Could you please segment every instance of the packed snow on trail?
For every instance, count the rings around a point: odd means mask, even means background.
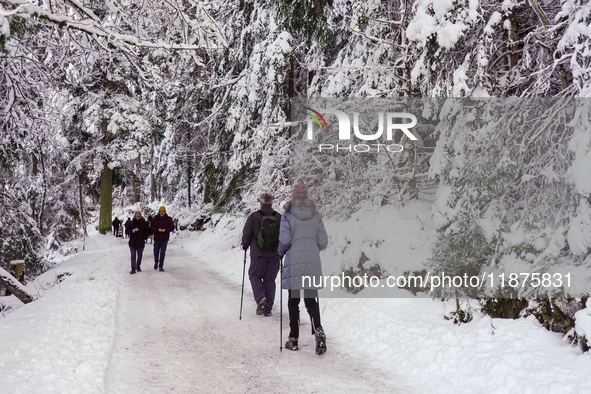
[[[247,277],[245,282],[242,321],[239,317],[244,252],[238,247],[245,217],[217,214],[206,232],[177,231],[169,243],[164,272],[154,271],[151,244],[146,245],[141,273],[129,276],[130,256],[127,240],[93,233],[86,241],[84,252],[80,240],[69,246],[77,251],[26,286],[41,297],[24,306],[14,296],[2,297],[3,312],[0,321],[0,393],[105,393],[280,392],[471,393],[591,393],[591,357],[555,333],[549,332],[532,316],[516,320],[491,318],[481,313],[475,302],[462,301],[464,308],[472,308],[473,320],[460,326],[445,318],[456,308],[455,300],[446,302],[411,295],[395,298],[320,298],[322,319],[327,338],[328,352],[316,357],[305,310],[300,304],[302,322],[299,352],[280,350],[289,333],[285,293],[283,297],[283,331],[280,335],[280,296],[278,292],[272,317],[258,316]],[[425,259],[432,237],[429,224],[418,220],[425,208],[418,203],[405,210],[386,205],[351,218],[349,223],[326,222],[330,243],[323,255],[325,275],[339,272],[330,256],[348,245],[342,260],[365,253],[369,259],[380,259],[379,250],[367,249],[367,243],[346,242],[352,227],[363,231],[367,239],[388,227],[385,243],[416,241],[412,249],[396,258],[402,271],[408,259]],[[581,329],[589,329],[590,305],[576,316]],[[388,225],[383,218],[396,214],[398,221]]]

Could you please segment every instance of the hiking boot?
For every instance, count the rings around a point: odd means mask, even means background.
[[[164,272],[164,270],[161,266],[159,269],[160,272]]]
[[[136,272],[136,270],[132,270],[131,269],[130,274],[135,274]]]
[[[265,313],[266,305],[266,299],[267,298],[263,297],[258,301],[256,311],[257,316],[258,315],[262,315]]]
[[[141,272],[141,270],[139,266],[136,268],[137,273],[138,272]]]
[[[272,316],[272,312],[271,309],[267,309],[266,311],[265,309],[264,316],[266,317],[270,317]]]
[[[295,351],[299,350],[298,345],[298,339],[296,338],[289,337],[287,342],[285,344],[285,348],[289,350]]]
[[[321,355],[325,353],[327,349],[326,344],[326,336],[322,328],[323,327],[318,327],[315,332],[316,352],[317,355]]]

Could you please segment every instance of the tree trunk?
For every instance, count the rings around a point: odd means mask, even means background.
[[[79,186],[78,184],[79,198],[80,219],[83,238],[83,250],[85,250],[85,239],[87,235],[87,233],[84,216],[83,192],[82,180],[82,176],[80,173],[78,176]]]
[[[189,163],[187,165],[187,186],[188,204],[188,208],[192,207],[191,206],[191,192],[192,176],[191,165],[190,160]]]
[[[151,202],[155,201],[156,199],[156,181],[153,172],[151,174]]]
[[[106,234],[111,228],[112,202],[113,180],[113,170],[109,168],[109,167],[105,159],[103,170],[101,174],[101,188],[100,205],[99,228],[99,232],[102,234]]]
[[[552,26],[549,21],[545,13],[540,6],[537,0],[530,0],[530,4],[538,16],[540,20],[547,29],[550,29]],[[563,89],[566,89],[569,85],[567,73],[563,65],[559,63],[556,68],[558,70],[562,85]],[[550,55],[554,58],[554,56],[557,51],[556,45],[553,43],[550,45],[551,51]]]
[[[203,204],[207,204],[211,202],[210,193],[211,190],[210,185],[209,183],[205,183],[204,196],[203,200]]]
[[[132,189],[133,198],[132,196],[132,204],[134,204],[140,201],[139,188],[137,178],[136,180],[134,176],[133,182]]]
[[[150,198],[151,196],[150,202],[154,202],[156,199],[156,182],[154,174],[155,167],[154,162],[154,148],[155,142],[153,138],[151,143],[150,158],[150,166],[151,164],[150,173]]]
[[[44,219],[43,221],[45,203],[47,190],[48,190],[46,178],[46,173],[44,156],[42,150],[42,142],[38,141],[39,147],[39,153],[41,166],[42,176],[42,180],[43,190],[41,194],[41,199],[39,205],[37,220],[38,227],[42,235],[46,235],[44,231]]]
[[[409,156],[408,161],[409,169],[412,174],[412,178],[409,182],[409,195],[410,199],[418,199],[418,186],[416,176],[416,146],[413,140],[409,140]],[[408,7],[407,0],[401,1],[401,24],[402,32],[401,30],[402,45],[405,49],[405,57],[408,58],[409,42],[406,34],[406,30],[408,26]],[[404,96],[408,98],[407,105],[407,112],[411,113],[412,101],[411,99],[412,95],[411,71],[410,62],[406,62],[404,69],[403,76],[405,86],[404,87]]]
[[[290,66],[287,79],[288,83],[288,105],[286,117],[288,122],[292,122],[292,101],[295,96],[295,82],[294,80],[295,76],[294,65],[295,61],[295,57],[291,55],[290,62]],[[291,131],[293,127],[288,127],[288,137],[291,138],[292,136]]]
[[[518,28],[516,14],[515,10],[513,10],[509,17],[510,22],[511,24],[510,37],[513,42],[510,48],[511,52],[509,56],[510,64],[510,69],[515,68],[519,60],[519,54],[517,53],[518,49],[518,45],[515,43],[519,40],[517,32]]]
[[[141,169],[141,157],[142,156],[138,155],[137,162],[137,166],[135,169],[133,176],[133,204],[140,202],[140,186],[139,177],[135,174],[139,174]]]

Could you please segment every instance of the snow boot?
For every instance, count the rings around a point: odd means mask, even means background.
[[[141,272],[141,270],[139,266],[137,266],[136,270],[137,272]]]
[[[131,269],[130,274],[135,274],[136,272],[136,270],[132,270]]]
[[[159,269],[160,272],[164,272],[164,270],[161,266]]]
[[[326,344],[326,336],[322,328],[323,327],[318,327],[315,332],[316,352],[317,355],[321,355],[325,353],[327,349]]]
[[[258,301],[256,311],[257,316],[258,315],[262,315],[265,313],[266,305],[266,299],[267,298],[263,297]]]
[[[287,342],[285,344],[285,348],[289,350],[295,351],[299,350],[298,345],[298,339],[296,338],[289,337]]]
[[[155,262],[154,266],[154,270],[157,270],[158,268],[158,262]]]
[[[266,317],[270,317],[272,316],[272,312],[270,308],[268,309],[266,309],[264,313],[265,318]]]

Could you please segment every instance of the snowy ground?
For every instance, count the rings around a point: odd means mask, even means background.
[[[182,232],[170,241],[164,273],[154,271],[151,262],[151,245],[147,245],[141,274],[129,275],[129,252],[126,241],[109,236],[94,235],[87,239],[87,249],[27,285],[43,296],[39,300],[4,314],[0,321],[0,393],[106,393],[282,392],[471,393],[591,393],[591,357],[563,341],[560,335],[546,331],[534,318],[515,320],[492,319],[477,313],[472,322],[458,326],[442,318],[454,305],[428,299],[324,299],[320,301],[324,328],[327,334],[328,353],[321,357],[314,355],[313,336],[304,335],[310,328],[302,309],[301,350],[279,352],[279,303],[270,319],[254,314],[255,305],[247,279],[245,289],[243,319],[239,321],[240,291],[244,253],[237,247],[244,219],[227,217],[221,219],[215,229],[202,232]],[[286,302],[284,298],[283,341],[288,333]]]

